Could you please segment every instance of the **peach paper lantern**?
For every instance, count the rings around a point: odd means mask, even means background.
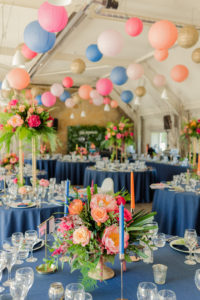
[[[127,75],[130,79],[135,80],[136,80],[143,76],[144,72],[143,66],[141,64],[133,63],[134,64],[130,64],[128,67],[126,73],[127,71]]]
[[[167,20],[162,20],[153,24],[150,29],[148,34],[148,38],[150,43],[153,48],[161,50],[164,49],[168,49],[173,46],[176,41],[178,37],[178,32],[176,26],[171,22]]]
[[[111,80],[107,78],[102,78],[98,80],[96,84],[96,88],[97,92],[103,96],[106,96],[111,93],[112,89],[113,89],[113,85]]]
[[[21,90],[27,87],[30,82],[30,77],[28,73],[25,69],[21,68],[13,68],[7,75],[7,79],[11,87],[18,90]]]
[[[127,34],[133,37],[137,36],[141,33],[143,29],[143,25],[142,21],[138,18],[137,17],[133,17],[133,18],[128,19],[125,25],[125,29]]]
[[[153,82],[155,86],[160,87],[165,85],[166,84],[166,80],[165,76],[160,74],[156,74],[153,79]]]
[[[75,104],[72,98],[68,98],[65,102],[65,106],[68,108],[72,108],[76,105]]]
[[[189,73],[189,71],[187,67],[183,65],[175,65],[177,66],[173,67],[170,73],[172,79],[177,82],[183,82],[188,77]]]
[[[158,50],[156,49],[154,53],[154,58],[158,61],[163,61],[168,58],[168,49]]]
[[[118,102],[116,100],[112,100],[110,104],[112,108],[117,108],[118,106]]]
[[[79,88],[78,92],[79,96],[83,99],[86,100],[90,99],[90,93],[92,90],[91,86],[87,85],[83,85]]]

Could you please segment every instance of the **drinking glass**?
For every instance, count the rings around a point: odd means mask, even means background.
[[[176,294],[171,290],[167,290],[168,289],[164,290],[160,290],[158,293],[158,300],[176,300]]]
[[[13,233],[11,237],[11,239],[12,243],[16,250],[17,254],[18,255],[24,239],[23,234],[22,232],[15,232],[17,233]],[[23,261],[18,259],[17,258],[16,264],[20,265],[21,263],[22,265]]]
[[[32,268],[30,267],[25,267],[23,268],[19,268],[16,272],[15,277],[15,281],[19,283],[21,283],[20,282],[24,284],[26,288],[25,289],[25,297],[28,293],[28,292],[32,286],[34,281],[34,272]]]
[[[165,233],[164,235],[164,233],[159,233],[154,237],[153,242],[155,246],[161,248],[159,247],[164,247],[166,243]]]
[[[74,300],[93,300],[93,298],[91,294],[89,293],[82,292],[80,293],[76,293],[74,297]]]
[[[139,283],[137,291],[137,299],[140,300],[157,300],[157,287],[154,283],[150,282],[142,282],[140,283]]]
[[[195,265],[196,263],[194,259],[193,261],[192,255],[192,251],[195,247],[197,243],[197,234],[195,229],[186,229],[184,235],[184,241],[187,248],[188,246],[189,252],[189,257],[183,262],[186,264],[191,265]]]
[[[84,286],[82,284],[78,283],[70,283],[72,284],[68,284],[66,287],[65,292],[65,300],[74,300],[75,295],[78,293],[84,293]]]
[[[195,273],[195,278],[194,276],[195,284],[198,290],[200,290],[200,269],[197,269]]]
[[[10,289],[10,293],[13,298],[13,299],[24,300],[26,296],[26,292],[27,288],[26,289],[25,283],[21,282],[18,282],[14,280],[12,282],[11,280]]]
[[[2,272],[5,267],[6,267],[5,252],[5,251],[0,250],[0,282],[2,279]],[[0,286],[0,293],[4,291],[5,289],[4,287]]]
[[[166,265],[160,264],[156,264],[151,267],[153,268],[154,282],[157,284],[165,284],[167,272],[168,267]]]
[[[155,227],[154,229],[150,229],[149,232],[151,235],[149,238],[152,242],[153,244],[153,241],[156,236],[158,232],[158,223],[154,221],[153,222],[146,224],[145,227]],[[158,249],[155,245],[153,248],[153,250],[157,250]]]
[[[25,239],[27,244],[29,245],[31,254],[30,253],[30,257],[25,260],[28,262],[36,262],[37,260],[37,258],[34,258],[33,255],[33,249],[34,245],[36,242],[38,238],[37,231],[35,230],[29,230],[25,232]]]
[[[9,286],[12,280],[11,279],[11,272],[12,268],[16,261],[17,257],[16,252],[10,251],[5,251],[5,255],[6,267],[8,271],[8,277],[7,281],[6,281],[2,284],[5,286]]]
[[[51,284],[48,292],[49,298],[51,300],[58,300],[63,299],[64,295],[64,290],[63,286],[61,282],[55,282]]]

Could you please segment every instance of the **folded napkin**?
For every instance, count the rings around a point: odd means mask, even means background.
[[[173,247],[177,249],[177,250],[186,251],[188,252],[189,251],[187,247],[184,245],[178,244],[174,244],[173,242]]]

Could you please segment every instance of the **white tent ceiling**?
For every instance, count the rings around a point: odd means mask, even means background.
[[[199,73],[200,65],[193,63],[191,58],[191,54],[194,48],[200,47],[200,41],[192,48],[186,50],[176,45],[170,50],[168,59],[163,62],[156,61],[153,56],[153,50],[148,41],[148,31],[151,24],[144,22],[144,29],[141,35],[135,38],[128,36],[125,32],[124,26],[126,17],[131,16],[138,16],[143,19],[155,21],[156,20],[167,19],[179,24],[191,24],[200,28],[200,0],[142,0],[138,1],[132,0],[119,0],[119,6],[117,10],[112,10],[103,8],[100,13],[104,14],[124,16],[124,19],[100,16],[99,12],[100,8],[100,4],[93,4],[87,12],[87,16],[67,35],[63,42],[58,44],[57,48],[48,54],[43,61],[37,62],[40,56],[37,57],[25,65],[28,71],[34,66],[38,66],[32,76],[32,83],[39,84],[51,84],[55,82],[61,82],[65,76],[72,76],[76,86],[83,84],[90,84],[94,87],[98,78],[108,76],[113,67],[119,65],[127,67],[129,63],[138,61],[142,63],[145,69],[145,75],[140,80],[136,81],[129,80],[126,84],[120,87],[116,87],[116,92],[113,93],[113,97],[117,97],[123,89],[129,89],[133,91],[139,85],[144,85],[147,91],[146,95],[141,99],[140,114],[144,116],[155,114],[178,113],[183,104],[184,110],[200,110],[199,79]],[[1,17],[0,36],[0,81],[4,78],[11,66],[12,57],[15,52],[16,47],[23,42],[23,34],[25,26],[32,21],[37,19],[37,10],[44,1],[40,0],[29,1],[27,0],[0,0],[0,13]],[[85,50],[89,44],[96,43],[98,35],[106,29],[114,29],[119,31],[123,36],[125,42],[125,46],[120,54],[116,57],[111,58],[105,57],[98,63],[93,63],[88,61],[85,56]],[[188,79],[182,83],[174,83],[170,77],[170,69],[177,64],[185,64],[188,68],[190,73]],[[152,78],[157,73],[165,75],[167,80],[167,89],[170,97],[169,101],[165,101],[160,98],[161,90],[154,87],[152,83]],[[77,75],[72,74],[70,70],[70,64],[74,58],[84,58],[87,68],[83,74]],[[90,1],[78,0],[72,0],[72,3],[66,7],[69,16],[74,12],[78,12]],[[133,102],[130,106],[134,109]],[[128,107],[124,105],[125,109]]]

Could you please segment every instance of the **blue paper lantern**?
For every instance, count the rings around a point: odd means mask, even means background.
[[[33,21],[26,26],[24,32],[24,41],[27,46],[33,51],[39,53],[44,53],[50,50],[54,45],[56,38],[56,37],[55,33],[48,32],[42,28],[38,22],[39,21]]]
[[[0,82],[0,91],[2,88],[2,82]]]
[[[99,61],[102,57],[103,56],[101,52],[99,50],[97,45],[96,44],[92,44],[88,46],[86,50],[86,55],[87,59],[91,61],[91,62],[95,62]]]
[[[42,102],[41,97],[43,96],[40,94],[36,96],[35,99],[37,100],[38,104],[39,105],[43,105]]]
[[[128,79],[126,72],[126,69],[124,67],[118,66],[114,68],[113,68],[110,75],[110,78],[113,83],[117,85],[123,85]]]
[[[132,92],[128,90],[126,90],[122,92],[121,95],[121,100],[126,103],[128,103],[132,100],[134,96]]]
[[[62,94],[59,99],[63,102],[65,102],[65,100],[71,97],[70,93],[69,92],[65,90]]]

